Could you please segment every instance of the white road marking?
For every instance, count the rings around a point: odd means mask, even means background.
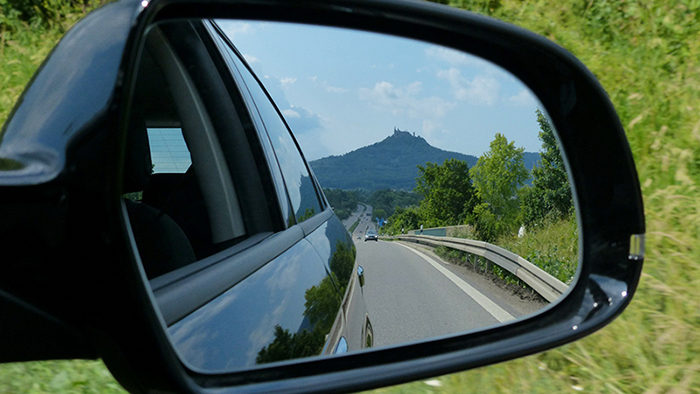
[[[490,299],[463,280],[430,257],[419,251],[403,244],[397,243],[399,245],[415,253],[426,261],[445,276],[462,290],[490,314],[500,322],[504,322],[514,320],[514,317]]]

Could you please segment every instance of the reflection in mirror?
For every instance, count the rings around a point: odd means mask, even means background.
[[[514,76],[487,61],[444,47],[385,35],[326,27],[267,22],[222,20],[165,22],[151,28],[141,59],[129,129],[124,185],[127,210],[142,263],[175,347],[186,365],[200,372],[228,372],[286,360],[400,344],[485,329],[534,314],[557,300],[575,280],[578,258],[578,228],[568,178],[552,125],[534,95]]]

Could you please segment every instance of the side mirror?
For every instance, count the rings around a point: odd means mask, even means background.
[[[622,126],[606,94],[589,71],[569,53],[541,37],[507,24],[428,2],[334,0],[320,3],[299,1],[156,0],[114,2],[91,14],[67,33],[29,85],[0,134],[0,246],[4,255],[0,280],[0,308],[9,311],[0,348],[0,362],[66,358],[102,358],[127,391],[203,393],[239,388],[252,392],[314,392],[362,390],[486,365],[560,346],[590,334],[612,321],[631,302],[644,260],[644,219],[639,182]],[[533,212],[519,208],[527,198],[540,213],[555,210],[530,192],[538,186],[535,168],[545,160],[558,174],[572,239],[570,263],[561,274],[504,244],[498,236],[527,237]],[[540,304],[522,314],[500,305],[464,279],[464,272],[498,271],[531,287]],[[419,333],[390,320],[391,311],[404,317],[431,321],[434,303],[418,308],[429,296],[475,307],[484,319],[457,319],[446,329]],[[346,199],[348,190],[402,190],[394,194],[412,202],[411,187],[426,197],[439,182],[449,204],[419,208]],[[366,141],[363,127],[338,131],[356,118],[389,127],[397,118],[421,126],[426,138],[395,126],[389,137]],[[345,86],[334,85],[315,74],[302,79],[285,75],[281,65],[309,71],[311,65],[335,72]],[[299,45],[284,61],[263,61],[247,48],[285,55],[284,39]],[[337,174],[352,152],[373,146],[374,151]],[[379,77],[372,62],[388,55],[396,58]],[[317,114],[297,102],[316,108],[334,107],[334,120]],[[364,105],[356,107],[328,96],[348,94]],[[481,186],[513,178],[502,193]],[[321,94],[287,99],[313,85]],[[468,66],[499,78],[493,80],[466,73]],[[398,156],[422,161],[397,169]],[[499,124],[500,130],[478,128],[479,123]],[[452,137],[439,141],[438,125]],[[423,160],[419,148],[439,155]],[[379,111],[389,115],[382,123],[373,119]],[[451,256],[461,263],[456,268],[444,263]],[[413,64],[420,57],[443,63],[438,63]],[[245,37],[254,24],[262,34]],[[330,49],[313,53],[326,39]],[[494,96],[494,86],[512,94]],[[372,279],[365,287],[365,268]]]

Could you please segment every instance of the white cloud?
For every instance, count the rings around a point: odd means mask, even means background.
[[[326,91],[336,93],[344,93],[349,91],[348,89],[344,88],[337,87],[329,85],[324,82],[324,87]]]
[[[293,77],[286,77],[282,78],[279,78],[281,85],[284,88],[291,85],[297,81],[297,78]]]
[[[236,35],[246,34],[252,31],[252,26],[248,23],[244,22],[232,21],[227,21],[220,23],[220,25],[228,37],[232,40],[234,40]]]
[[[519,93],[508,98],[509,101],[513,103],[517,106],[521,106],[523,107],[536,104],[536,99],[528,89],[522,89]]]
[[[366,88],[359,88],[359,100],[369,101],[370,105],[378,109],[390,112],[394,115],[406,115],[412,118],[428,118],[432,119],[444,117],[455,105],[440,98],[436,97],[419,98],[417,97],[422,88],[421,82],[415,82],[403,87],[396,87],[392,84],[386,81],[382,81],[375,84],[374,88],[370,89]]]
[[[462,76],[461,72],[457,68],[452,68],[448,70],[442,70],[438,72],[437,77],[448,81],[453,90],[454,97],[459,100],[466,101],[475,104],[481,104],[492,105],[499,99],[500,83],[494,78],[481,75],[475,76],[471,81]]]
[[[289,107],[281,110],[283,114],[294,134],[298,136],[304,134],[312,133],[321,129],[321,117],[317,114],[303,107],[290,105]]]
[[[257,63],[257,64],[261,64],[260,60],[256,57],[252,55],[247,54],[243,54],[243,56],[247,63],[252,66]]]
[[[312,77],[309,77],[309,80],[311,80],[315,86],[318,86],[325,90],[325,91],[333,93],[344,93],[349,91],[349,89],[330,85],[327,81],[318,81],[317,75]]]
[[[284,116],[288,118],[301,118],[301,115],[297,111],[290,109],[285,109],[281,111]]]
[[[438,59],[447,62],[452,66],[468,66],[489,67],[493,67],[490,63],[480,58],[449,48],[437,46],[432,46],[427,48],[425,52],[428,57]]]
[[[453,49],[437,46],[432,46],[425,50],[426,56],[449,64],[451,68],[455,68],[463,70],[467,69],[473,72],[477,71],[480,73],[499,80],[505,80],[509,82],[523,83],[509,72],[490,62],[481,58]]]

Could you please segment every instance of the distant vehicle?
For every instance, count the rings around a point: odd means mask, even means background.
[[[378,241],[378,236],[376,231],[374,230],[368,230],[365,235],[365,242],[369,240],[373,240]]]

